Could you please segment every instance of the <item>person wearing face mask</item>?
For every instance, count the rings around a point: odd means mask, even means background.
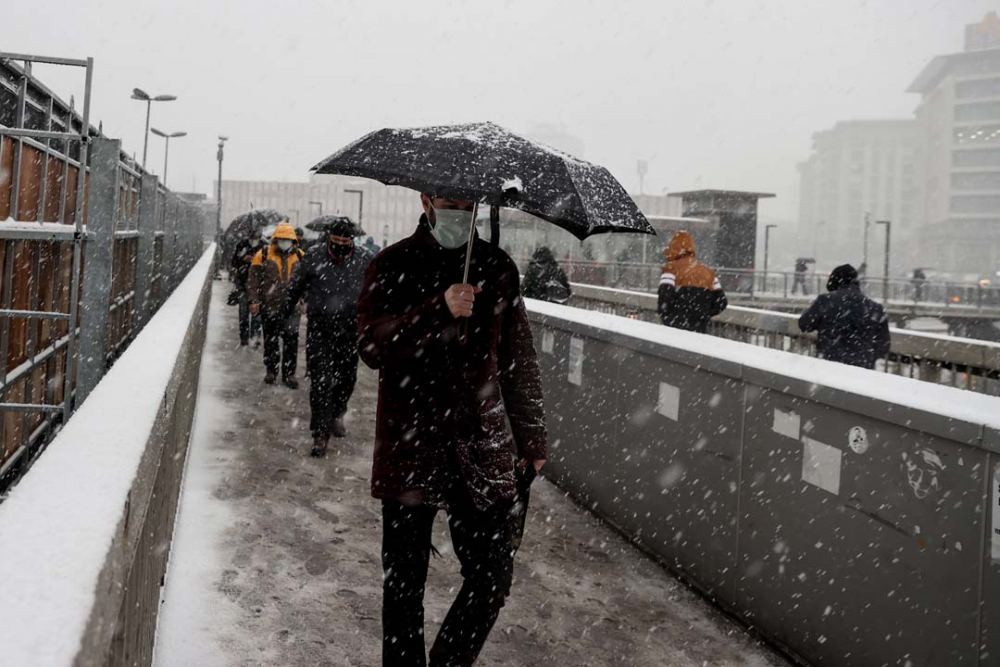
[[[379,370],[379,389],[371,491],[382,502],[383,626],[382,664],[397,667],[426,665],[423,600],[435,514],[447,511],[452,541],[464,581],[430,650],[429,665],[473,665],[510,592],[514,557],[522,535],[527,487],[545,461],[547,445],[540,375],[525,307],[520,295],[518,269],[507,253],[482,240],[474,240],[468,284],[462,281],[474,203],[422,194],[424,213],[413,235],[380,251],[367,270],[358,307],[360,356],[370,368]]]
[[[313,440],[311,456],[324,457],[331,436],[343,437],[347,434],[345,420],[348,403],[356,383],[358,359],[357,346],[357,305],[363,274],[373,255],[355,244],[353,239],[362,232],[354,222],[344,216],[325,216],[312,222],[325,222],[325,239],[315,242],[305,254],[301,269],[294,274],[284,295],[284,313],[291,313],[300,299],[305,298],[308,322],[307,327],[306,352],[310,389],[311,429]]]
[[[295,245],[297,240],[294,229],[286,221],[277,226],[269,246],[256,254],[252,262],[249,281],[250,307],[253,314],[260,314],[262,318],[264,341],[265,384],[275,384],[280,364],[283,384],[293,389],[298,387],[296,375],[300,318],[297,312],[283,313],[283,297],[293,276],[297,273],[303,253]]]
[[[239,334],[241,346],[247,346],[251,338],[259,338],[261,326],[260,318],[251,314],[248,291],[250,268],[255,255],[259,251],[261,244],[261,229],[255,228],[248,237],[240,240],[236,246],[230,262],[230,275],[234,285],[234,290],[239,294]]]

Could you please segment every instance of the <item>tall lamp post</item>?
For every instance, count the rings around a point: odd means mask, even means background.
[[[384,248],[388,246],[389,225],[385,223],[383,230],[383,242],[382,247]]]
[[[164,158],[163,181],[164,187],[167,187],[167,175],[169,151],[169,143],[171,138],[178,138],[186,136],[188,133],[181,131],[182,132],[165,133],[155,128],[151,128],[152,133],[165,139],[165,153]]]
[[[763,284],[763,292],[766,292],[769,261],[769,242],[770,230],[779,226],[775,224],[767,224],[765,227],[765,240],[763,262],[763,271],[764,275]]]
[[[363,230],[363,200],[364,194],[363,190],[357,189],[345,189],[344,192],[359,195],[359,204],[358,227]]]
[[[879,220],[875,224],[885,224],[884,268],[883,297],[883,302],[887,304],[890,261],[891,222],[888,220]]]
[[[221,226],[222,204],[222,171],[224,155],[224,145],[228,138],[227,136],[219,135],[219,140],[217,153],[218,169],[217,194],[217,210],[216,233],[217,243],[221,241]]]
[[[323,202],[321,201],[310,200],[307,204],[313,205],[317,205],[319,210],[319,216],[323,216]]]
[[[145,171],[148,146],[148,138],[150,130],[150,125],[151,105],[154,101],[158,102],[173,101],[178,98],[173,95],[163,95],[151,96],[144,91],[138,88],[134,88],[131,99],[147,102],[146,130],[145,130],[143,160],[142,166]]]

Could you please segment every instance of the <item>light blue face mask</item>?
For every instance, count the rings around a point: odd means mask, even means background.
[[[435,224],[430,230],[432,235],[443,248],[450,249],[457,249],[468,242],[472,213],[464,210],[446,209],[435,209]]]
[[[293,242],[290,240],[282,239],[277,242],[279,249],[286,252],[292,248]]]

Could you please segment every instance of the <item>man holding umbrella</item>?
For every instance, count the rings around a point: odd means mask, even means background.
[[[529,483],[546,460],[547,444],[540,375],[516,265],[498,246],[499,206],[515,207],[563,227],[579,238],[610,231],[654,232],[620,184],[605,170],[519,136],[490,123],[376,131],[349,145],[317,165],[315,171],[370,178],[420,191],[424,212],[413,235],[379,252],[366,272],[358,306],[359,348],[364,363],[380,371],[371,494],[383,501],[383,667],[425,666],[423,599],[435,513],[444,508],[464,582],[430,650],[430,665],[468,667],[474,663],[510,591],[514,557],[523,532]],[[480,204],[490,205],[491,240],[488,244],[473,233]]]
[[[348,402],[355,388],[358,360],[357,306],[363,274],[371,259],[370,253],[354,244],[354,237],[360,234],[358,226],[345,216],[323,216],[310,223],[310,229],[324,231],[325,238],[313,244],[305,254],[301,267],[293,273],[284,297],[284,317],[291,316],[299,300],[305,296],[308,320],[307,327],[306,352],[310,389],[311,429],[313,440],[311,456],[325,457],[330,436],[342,437],[346,435],[345,416]]]

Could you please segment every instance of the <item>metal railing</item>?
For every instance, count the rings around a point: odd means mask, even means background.
[[[947,313],[962,314],[975,313],[1000,319],[1000,286],[964,282],[920,281],[866,277],[861,280],[862,288],[868,296],[898,309],[906,309],[929,314]],[[769,302],[806,300],[826,291],[827,275],[818,273],[796,274],[792,272],[771,271],[765,272],[752,269],[716,268],[716,272],[728,294],[736,300],[744,300]],[[570,281],[615,288],[651,292],[657,292],[662,267],[658,265],[622,262],[603,262],[573,259],[560,262]],[[520,257],[515,260],[523,273],[530,258]]]
[[[889,358],[878,362],[876,369],[884,372],[993,395],[1000,395],[1000,344],[893,328]],[[736,306],[731,306],[709,323],[709,334],[720,337],[808,356],[816,356],[816,335],[799,331],[796,315]],[[570,306],[614,314],[650,322],[659,322],[657,311],[657,298],[654,294],[573,283]]]
[[[11,178],[0,180],[0,494],[21,477],[57,429],[83,400],[197,259],[203,245],[201,211],[160,186],[156,177],[144,173],[121,151],[120,142],[106,137],[89,123],[93,61],[0,53],[0,173],[9,173]],[[83,115],[75,111],[75,102],[65,103],[31,74],[34,62],[84,68],[85,76]]]

